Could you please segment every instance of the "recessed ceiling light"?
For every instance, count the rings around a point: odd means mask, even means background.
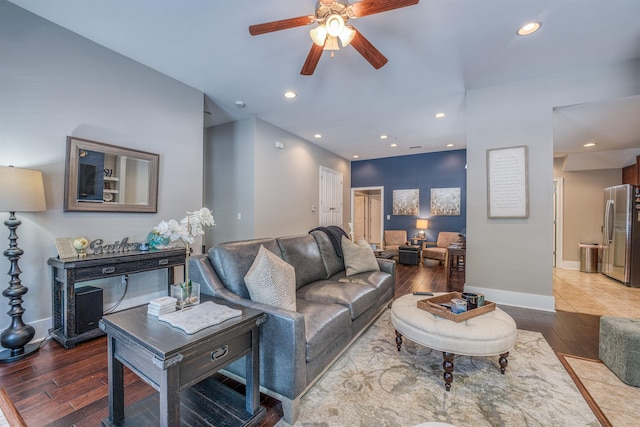
[[[399,145],[397,143],[394,143],[390,144],[390,147],[396,147]]]
[[[353,155],[354,160],[355,159],[359,158],[359,155]]]
[[[454,144],[452,143],[450,143],[445,146],[447,147],[454,147]]]
[[[235,106],[239,108],[244,108],[246,106],[245,102],[239,100],[235,102]]]
[[[438,118],[443,118],[447,115],[445,113],[441,112],[434,114],[434,117],[440,119]]]
[[[517,34],[521,36],[524,36],[529,35],[534,33],[541,27],[541,23],[535,22],[530,22],[518,29]]]
[[[294,92],[292,91],[288,91],[284,93],[284,95],[285,97],[291,99],[296,97],[298,95]]]
[[[388,137],[388,135],[383,135],[385,134],[381,135],[380,134],[380,139],[387,139]]]
[[[321,134],[315,134],[314,137],[315,138],[319,139],[323,137],[322,136]]]
[[[584,147],[593,147],[597,145],[597,143],[593,142],[588,143],[584,144]]]

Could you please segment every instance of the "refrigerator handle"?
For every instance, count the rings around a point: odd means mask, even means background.
[[[613,218],[612,214],[614,202],[613,200],[607,200],[607,204],[605,210],[604,227],[605,225],[605,237],[608,244],[612,243],[613,237],[613,228],[612,224]]]

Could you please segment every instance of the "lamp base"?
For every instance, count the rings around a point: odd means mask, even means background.
[[[0,363],[5,363],[17,361],[28,357],[38,352],[39,350],[39,344],[28,344],[23,347],[24,351],[18,354],[12,354],[12,349],[7,349],[0,352]]]

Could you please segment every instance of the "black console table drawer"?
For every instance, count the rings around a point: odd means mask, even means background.
[[[165,268],[177,266],[184,265],[186,254],[186,250],[185,253],[179,256],[171,256],[148,260],[141,260],[139,263],[139,268],[142,270]]]
[[[75,270],[75,281],[83,281],[122,275],[137,272],[139,268],[138,262],[132,262],[130,263],[126,263],[111,265],[107,265],[83,268],[79,268]]]

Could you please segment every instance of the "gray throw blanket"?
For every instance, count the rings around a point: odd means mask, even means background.
[[[349,238],[348,234],[339,226],[324,226],[315,228],[308,233],[318,230],[324,232],[327,234],[335,250],[338,257],[343,258],[343,253],[341,244],[341,240],[342,236]]]

